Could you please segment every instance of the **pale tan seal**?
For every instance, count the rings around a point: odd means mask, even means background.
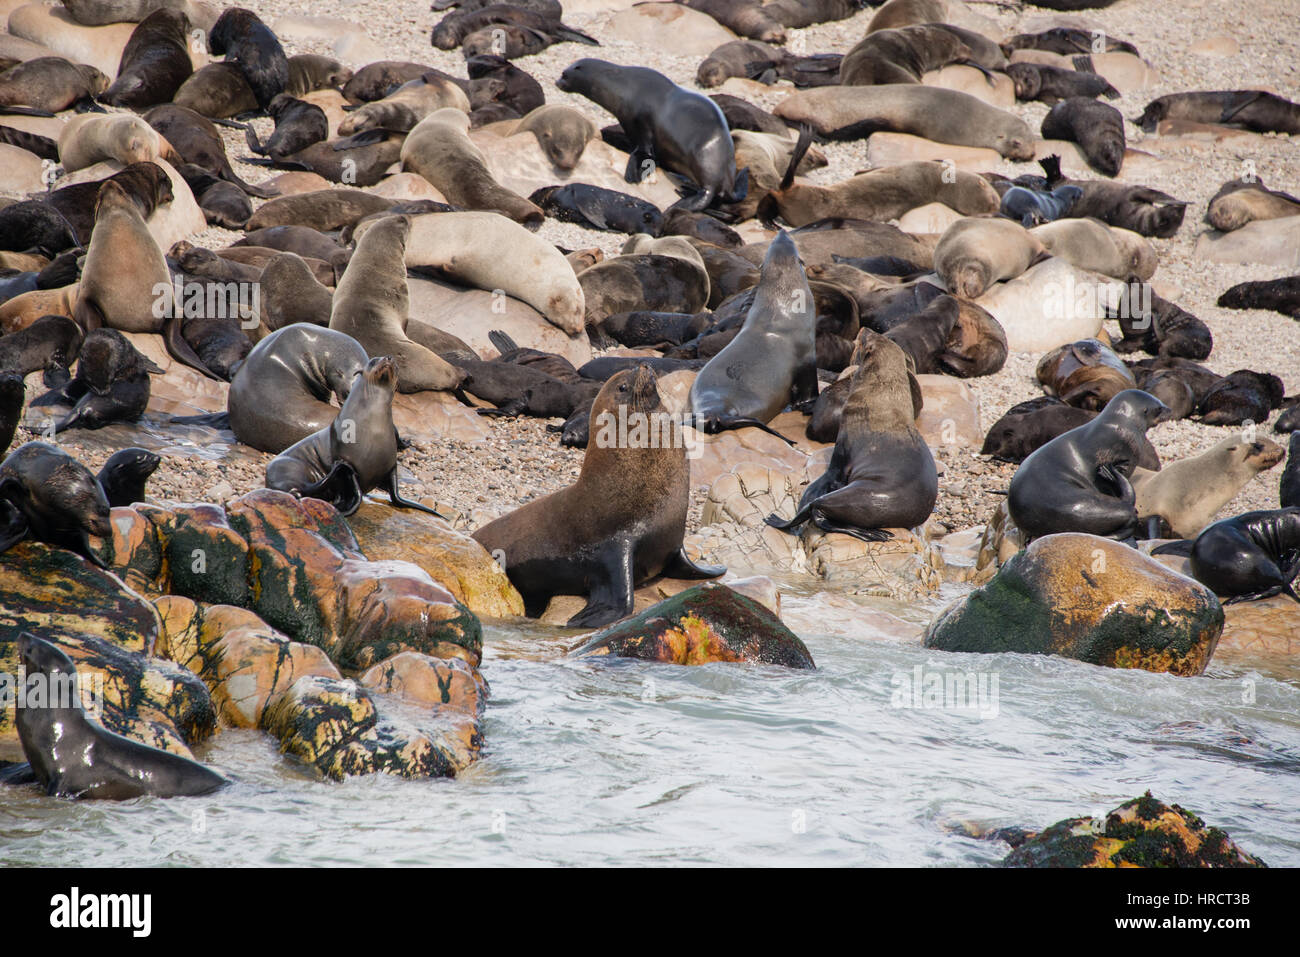
[[[1029,231],[1052,255],[1065,260],[1077,267],[1118,279],[1136,278],[1145,281],[1153,276],[1157,266],[1157,256],[1150,244],[1138,234],[1128,230],[1110,227],[1096,219],[1066,218],[1035,227]]]
[[[964,218],[956,222],[945,231],[934,250],[934,267],[950,293],[962,299],[977,299],[996,281],[1012,279],[1022,274],[1036,261],[1045,255],[1043,244],[1020,224],[1004,219]]]
[[[102,161],[113,161],[125,166],[133,163],[166,160],[176,167],[183,165],[183,161],[169,143],[140,117],[132,114],[97,114],[92,113],[75,116],[68,120],[58,140],[59,160],[67,172],[81,169]]]
[[[404,84],[384,98],[363,105],[351,113],[338,126],[339,135],[348,136],[368,130],[411,131],[419,122],[432,113],[445,108],[455,109],[467,114],[471,108],[468,97],[457,83],[435,73],[431,72]]]
[[[1263,437],[1251,442],[1238,435],[1223,440],[1203,453],[1168,464],[1158,472],[1136,467],[1131,480],[1136,496],[1137,513],[1140,520],[1161,519],[1168,524],[1173,536],[1188,539],[1195,538],[1214,518],[1217,513],[1256,475],[1277,465],[1286,456],[1283,447]]]
[[[404,170],[420,174],[445,196],[449,203],[470,210],[494,210],[522,223],[540,225],[544,218],[543,211],[527,199],[501,186],[491,175],[485,157],[468,137],[469,116],[458,109],[446,108],[430,113],[410,132],[402,146],[400,156]]]
[[[391,356],[397,361],[398,391],[408,393],[429,390],[453,390],[465,379],[463,373],[425,347],[413,341],[406,335],[409,307],[409,294],[406,277],[405,248],[411,221],[405,216],[391,216],[375,222],[360,240],[333,297],[329,328],[353,336],[371,356]]]
[[[531,132],[552,164],[561,170],[573,170],[580,160],[588,142],[598,137],[599,133],[594,123],[578,110],[561,104],[544,104],[528,113],[514,127],[511,136]]]

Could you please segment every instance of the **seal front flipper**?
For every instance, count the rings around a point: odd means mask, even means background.
[[[341,461],[336,461],[324,478],[313,484],[303,487],[298,494],[302,497],[315,498],[329,503],[342,515],[349,516],[356,512],[361,503],[363,495],[360,488],[357,474],[351,466]]]
[[[172,316],[166,320],[162,331],[165,346],[169,354],[179,362],[198,371],[207,377],[216,381],[226,381],[208,368],[189,344],[183,337],[181,330],[183,322],[179,317]]]
[[[596,559],[602,567],[592,578],[588,604],[567,622],[568,627],[600,627],[627,617],[632,613],[634,604],[633,557],[633,544],[630,538],[609,542]]]
[[[625,181],[635,184],[641,182],[645,174],[654,168],[654,158],[650,149],[643,146],[638,146],[629,152],[629,157],[625,172]],[[652,165],[646,167],[647,162]]]
[[[404,498],[399,494],[397,470],[395,466],[386,477],[386,488],[391,502],[395,507],[415,509],[435,516],[444,520],[448,518],[434,509],[419,503]]]
[[[682,547],[668,559],[661,574],[665,577],[688,580],[717,578],[726,573],[725,566],[697,564],[689,558]]]
[[[29,403],[29,407],[38,407],[50,405],[70,405],[74,406],[87,395],[88,387],[83,380],[72,378],[64,385],[58,388],[52,389]]]
[[[746,417],[723,418],[717,417],[710,417],[705,420],[702,430],[705,434],[712,435],[727,431],[743,428],[756,428],[780,439],[792,447],[796,445],[795,441],[788,438],[757,419]]]
[[[28,762],[8,764],[0,769],[0,785],[15,786],[30,785],[38,782],[34,771]]]

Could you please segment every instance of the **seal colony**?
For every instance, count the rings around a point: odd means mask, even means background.
[[[744,576],[744,563],[709,561],[691,495],[761,467],[791,480],[797,500],[736,522],[730,534],[772,537],[804,556],[823,543],[873,558],[954,533],[955,489],[983,441],[981,469],[1024,545],[1075,532],[1132,545],[1161,534],[1183,540],[1156,553],[1188,556],[1191,575],[1227,603],[1296,595],[1300,537],[1293,496],[1248,510],[1231,505],[1243,491],[1256,498],[1283,451],[1252,430],[1295,420],[1297,370],[1283,361],[1265,369],[1230,341],[1213,298],[1187,295],[1161,271],[1203,207],[1213,236],[1280,237],[1300,219],[1289,169],[1234,177],[1199,196],[1166,181],[1162,138],[1297,133],[1300,107],[1283,95],[1251,90],[1185,90],[1132,104],[1143,50],[1119,37],[1089,57],[1086,30],[1013,30],[958,3],[890,2],[877,13],[836,2],[690,3],[740,37],[692,61],[626,63],[626,49],[602,49],[606,24],[546,0],[439,9],[426,49],[350,66],[278,28],[269,11],[227,7],[213,20],[202,59],[186,53],[190,11],[141,8],[111,73],[53,55],[0,71],[0,141],[32,162],[58,163],[51,189],[9,187],[0,217],[0,552],[36,541],[103,567],[112,509],[159,500],[188,464],[156,436],[185,428],[259,458],[254,487],[282,492],[357,528],[376,510],[416,524],[447,502],[532,616],[591,630],[629,619],[647,583]],[[17,728],[35,779],[52,795],[113,798],[204,793],[226,782],[203,765],[107,732],[78,712],[24,715]],[[476,503],[427,479],[430,457],[463,476],[495,452],[454,447],[442,437],[463,420],[582,462],[574,482],[556,468],[546,495],[484,481]],[[1296,316],[1296,264],[1234,271],[1222,307]],[[50,720],[64,720],[96,758],[79,778],[51,755]],[[98,474],[54,443],[107,427],[112,453]],[[51,673],[71,666],[55,634],[21,637],[23,661]],[[1156,437],[1179,426],[1201,439],[1219,426],[1243,432],[1160,461]],[[667,445],[607,433],[610,420],[668,423]],[[173,408],[201,374],[221,405],[201,416]],[[825,49],[787,49],[795,30],[834,20],[844,33],[810,30]],[[1042,306],[1065,285],[1088,292],[1058,316]],[[968,436],[950,437],[956,413],[974,408]],[[1013,402],[999,378],[1039,397]],[[514,418],[546,419],[546,434]]]

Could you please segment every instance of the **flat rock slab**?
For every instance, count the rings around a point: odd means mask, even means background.
[[[1198,257],[1214,262],[1255,264],[1271,266],[1294,273],[1300,266],[1300,216],[1289,216],[1277,219],[1251,222],[1242,228],[1226,234],[1213,231],[1202,233],[1197,239],[1195,252]]]

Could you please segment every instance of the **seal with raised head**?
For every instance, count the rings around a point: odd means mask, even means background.
[[[602,387],[591,408],[591,436],[577,483],[531,502],[475,531],[472,536],[499,561],[523,597],[528,615],[540,615],[553,595],[588,595],[588,604],[568,621],[570,627],[598,627],[632,614],[634,589],[657,575],[690,579],[719,577],[726,569],[695,565],[682,550],[690,492],[689,464],[683,441],[662,441],[674,424],[662,404],[654,373],[646,365],[616,373]]]
[[[232,379],[227,401],[230,428],[241,442],[265,452],[278,453],[302,439],[330,425],[339,410],[328,401],[332,395],[345,402],[356,376],[364,371],[368,358],[364,348],[348,334],[298,322],[271,333],[255,345]]]
[[[57,446],[33,440],[10,452],[0,466],[0,552],[26,537],[75,552],[99,567],[108,567],[90,546],[89,537],[107,538],[111,535],[110,510],[103,491],[88,469]]]
[[[815,333],[816,320],[813,296],[793,240],[782,230],[770,244],[762,266],[761,277],[743,325],[736,337],[701,369],[690,389],[690,407],[698,427],[708,434],[735,428],[756,427],[775,434],[766,424],[789,404],[797,404],[816,398],[818,392]]]
[[[210,51],[215,55],[226,55],[226,61],[235,63],[243,74],[260,108],[266,109],[275,96],[285,91],[290,79],[288,59],[277,37],[251,10],[235,7],[225,8],[208,35]]]
[[[291,252],[283,252],[271,259],[262,270],[260,281],[262,292],[260,319],[266,330],[273,331],[285,328],[295,323],[307,323],[327,327],[332,309],[333,291],[321,283],[301,256]]]
[[[366,493],[382,485],[394,506],[415,509],[442,517],[435,510],[403,498],[398,490],[397,457],[399,449],[398,436],[392,420],[392,403],[398,378],[397,363],[388,355],[370,359],[361,375],[355,379],[338,415],[328,426],[291,445],[266,466],[266,487],[328,502],[344,515],[354,514]]]
[[[164,169],[153,161],[130,164],[108,178],[118,183],[135,203],[143,219],[147,220],[159,206],[172,202],[174,191],[171,180]],[[44,201],[56,209],[73,229],[78,243],[84,245],[90,241],[94,223],[95,209],[100,186],[106,180],[99,180],[62,187],[49,193]]]
[[[95,477],[111,507],[124,507],[145,500],[145,486],[149,478],[161,464],[161,456],[141,447],[129,447],[112,454]]]
[[[98,429],[114,423],[138,421],[147,407],[151,391],[149,372],[162,374],[160,369],[133,347],[123,334],[114,329],[100,328],[87,333],[78,356],[76,375],[65,385],[45,394],[31,403],[32,407],[54,404],[72,405],[71,412],[55,424],[55,433],[73,428]]]
[[[1284,459],[1285,449],[1266,438],[1248,442],[1243,436],[1231,436],[1202,453],[1168,464],[1158,472],[1137,468],[1132,477],[1139,520],[1147,523],[1145,530],[1148,538],[1169,537],[1165,530],[1180,538],[1193,538],[1211,522],[1218,511],[1258,474],[1272,468]]]
[[[36,675],[52,693],[39,707],[32,704],[32,696],[23,696],[15,715],[15,723],[22,749],[40,787],[50,796],[90,799],[123,800],[143,796],[165,797],[207,795],[227,783],[225,778],[198,762],[119,735],[89,720],[77,697],[76,670],[72,661],[56,644],[23,631],[18,637],[17,650],[29,681]]]
[[[116,107],[140,110],[161,103],[170,102],[180,87],[193,71],[188,45],[189,18],[183,11],[172,9],[158,9],[142,20],[131,34],[123,51],[115,80],[99,98],[101,102]]]
[[[409,305],[405,252],[412,221],[406,216],[391,216],[376,221],[361,237],[347,269],[338,284],[333,298],[329,325],[331,329],[351,335],[371,355],[391,356],[397,370],[397,389],[405,393],[433,390],[454,390],[464,381],[464,374],[424,346],[411,340],[406,333]]]
[[[938,498],[937,470],[930,450],[916,428],[911,374],[903,348],[870,329],[860,331],[853,360],[857,366],[841,417],[835,446],[825,472],[805,489],[795,515],[787,521],[774,514],[765,519],[770,526],[794,533],[809,520],[822,531],[843,533],[869,542],[892,539],[890,528],[914,528],[926,523]]]
[[[680,87],[662,74],[644,67],[626,67],[591,58],[583,58],[567,67],[555,84],[559,90],[587,97],[613,114],[632,145],[625,175],[628,182],[638,183],[657,165],[688,178],[697,189],[671,206],[700,211],[718,202],[741,202],[748,191],[748,170],[736,170],[734,149],[726,119],[717,105],[704,95]]]
[[[1129,480],[1142,452],[1141,440],[1166,407],[1146,392],[1131,389],[1118,393],[1095,419],[1046,443],[1023,460],[1007,490],[1010,517],[1029,540],[1060,532],[1081,532],[1128,542],[1134,541],[1138,526],[1134,491]]]

